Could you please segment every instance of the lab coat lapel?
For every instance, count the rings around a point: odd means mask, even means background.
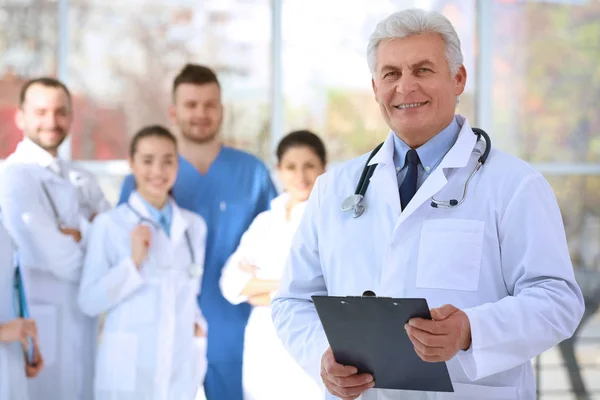
[[[370,206],[374,207],[380,201],[379,196],[384,200],[395,219],[401,213],[400,200],[397,181],[393,164],[379,164],[370,180],[370,186],[367,192],[367,197],[363,202],[368,209]]]
[[[171,242],[176,245],[184,236],[185,232],[188,228],[188,222],[183,216],[181,210],[172,198],[168,198],[173,210],[171,225]],[[153,221],[153,219],[143,202],[138,192],[133,192],[130,196],[128,202],[133,209],[143,217]],[[160,230],[157,223],[155,221],[152,227],[156,230]],[[140,218],[136,216],[136,220]]]
[[[148,220],[153,221],[152,217],[145,206],[141,197],[139,193],[133,192],[128,199],[128,203],[131,207],[134,210],[140,215]],[[157,223],[153,223],[153,227],[156,227]],[[136,219],[140,219],[139,218],[136,214]]]
[[[394,133],[390,131],[381,148],[371,160],[368,165],[378,164],[369,182],[369,188],[366,195],[369,198],[364,200],[364,204],[369,208],[369,204],[377,204],[379,195],[384,199],[394,216],[398,216],[401,210],[400,205],[400,200],[398,186],[393,159],[394,150],[393,137]]]
[[[415,195],[399,217],[398,224],[400,224],[418,209],[424,203],[429,203],[432,196],[439,192],[447,183],[446,170],[454,168],[462,168],[467,165],[476,142],[477,137],[473,132],[468,122],[464,120],[460,133],[455,144],[448,152],[438,166],[417,191]]]
[[[42,181],[45,182],[49,182],[64,185],[69,183],[69,182],[60,176],[58,175],[48,168],[45,168],[41,166],[39,167],[40,171],[40,176]]]
[[[188,228],[188,223],[183,216],[180,209],[172,198],[168,198],[173,210],[171,225],[170,240],[155,221],[151,227],[153,234],[153,239],[156,244],[153,248],[152,254],[155,261],[161,265],[173,262],[174,249],[180,246],[181,242],[184,238],[185,232]],[[153,221],[152,217],[148,211],[138,192],[133,192],[130,196],[128,202],[131,207],[144,218]],[[131,216],[135,219],[134,224],[139,224],[139,217],[130,211]],[[183,243],[187,248],[187,243]]]
[[[171,241],[174,246],[177,246],[184,239],[185,233],[188,228],[188,222],[183,216],[180,208],[178,207],[173,199],[170,199],[171,205],[173,210],[171,226]],[[187,243],[185,243],[186,249],[187,247]]]
[[[12,163],[25,164],[31,164],[39,166],[39,176],[43,182],[55,182],[63,184],[68,182],[49,168],[52,163],[57,161],[47,152],[28,139],[23,139],[17,146],[14,152],[9,157],[7,161]],[[60,163],[61,167],[67,167]]]
[[[57,160],[49,153],[25,137],[21,142],[19,142],[15,150],[9,159],[18,163],[31,164],[37,164],[44,168],[45,168]]]
[[[404,221],[418,209],[423,203],[429,201],[431,196],[432,196],[440,190],[446,185],[447,181],[446,177],[442,169],[439,165],[425,181],[408,204],[401,214],[397,222],[397,226]]]

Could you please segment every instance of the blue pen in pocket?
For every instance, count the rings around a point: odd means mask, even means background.
[[[21,318],[28,319],[29,317],[29,313],[25,291],[20,269],[20,265],[17,263],[15,270],[14,282],[13,303],[16,315]],[[34,365],[34,349],[32,337],[27,336],[27,349],[25,349],[27,356],[28,365]]]

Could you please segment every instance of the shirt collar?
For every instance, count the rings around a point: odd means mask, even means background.
[[[172,207],[170,200],[166,202],[162,209],[158,209],[145,200],[142,196],[138,196],[144,205],[150,216],[156,223],[160,224],[162,218],[164,218],[169,226],[171,221],[173,212]]]
[[[455,117],[448,126],[420,147],[416,149],[422,166],[427,174],[434,170],[446,154],[455,143],[461,129]],[[395,134],[393,135],[394,145],[394,152],[393,159],[397,170],[401,170],[404,166],[405,162],[406,154],[411,148]]]
[[[24,138],[17,146],[16,152],[18,153],[20,158],[26,161],[24,162],[37,164],[45,168],[48,167],[57,165],[60,166],[58,158],[54,158],[51,154],[39,146],[28,138]]]

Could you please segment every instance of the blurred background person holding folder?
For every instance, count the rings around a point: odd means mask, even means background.
[[[0,293],[2,297],[0,304],[0,399],[15,400],[28,400],[27,389],[27,377],[35,377],[43,367],[43,362],[37,342],[37,329],[35,321],[31,319],[22,318],[15,303],[20,300],[12,296],[25,296],[23,292],[15,293],[17,278],[15,260],[15,247],[9,234],[2,224],[2,216],[0,211]],[[34,347],[34,362],[31,366],[27,360],[28,347],[31,343]],[[26,297],[23,301],[27,301]]]
[[[245,400],[316,399],[323,397],[322,386],[315,384],[290,356],[279,340],[272,322],[270,306],[271,297],[278,287],[293,237],[301,220],[308,198],[318,176],[325,172],[326,160],[325,146],[319,137],[310,131],[302,130],[287,134],[279,143],[277,149],[277,170],[285,192],[272,201],[270,209],[258,215],[244,234],[237,249],[226,263],[220,282],[224,297],[233,304],[248,302],[254,306],[246,328],[244,347],[243,382]],[[293,392],[288,391],[290,387],[297,387]]]
[[[0,176],[0,205],[5,226],[13,238],[19,250],[20,266],[29,278],[29,310],[38,327],[40,347],[44,357],[45,367],[36,378],[28,381],[30,398],[77,400],[92,398],[93,355],[96,339],[94,320],[84,315],[77,306],[77,294],[85,250],[86,232],[94,216],[110,207],[93,175],[58,157],[58,148],[68,135],[73,118],[71,93],[63,83],[53,78],[39,78],[27,82],[21,90],[15,121],[25,137],[2,166]]]
[[[378,24],[370,38],[367,55],[375,98],[391,131],[369,164],[376,166],[361,205],[365,207],[363,214],[340,210],[345,199],[354,193],[369,154],[335,167],[317,180],[295,239],[279,290],[272,303],[274,323],[285,346],[313,378],[324,382],[332,398],[373,400],[396,399],[535,399],[535,381],[530,359],[574,334],[584,310],[582,294],[574,278],[561,216],[554,194],[543,176],[523,161],[493,148],[483,167],[475,169],[487,143],[474,134],[465,118],[455,113],[458,97],[463,93],[467,77],[458,36],[450,22],[439,13],[409,10],[393,14]],[[336,363],[310,296],[314,295],[359,296],[368,289],[380,296],[402,298],[426,298],[434,320],[412,319],[400,335],[408,335],[418,356],[427,362],[447,362],[455,393],[444,394],[373,389],[373,376]]]
[[[130,167],[135,178],[135,190],[129,197],[128,202],[98,216],[93,225],[89,240],[79,295],[79,304],[86,314],[94,318],[106,312],[101,341],[97,353],[94,389],[96,400],[175,399],[195,399],[198,388],[202,385],[206,371],[206,323],[197,303],[203,269],[207,233],[205,221],[198,215],[179,207],[169,194],[177,176],[178,162],[176,139],[168,130],[160,126],[150,126],[140,130],[132,139],[130,147]],[[204,343],[201,363],[197,363],[195,348],[195,337],[197,330]]]

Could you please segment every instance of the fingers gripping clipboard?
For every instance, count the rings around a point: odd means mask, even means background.
[[[454,392],[445,361],[433,363],[422,361],[416,353],[404,327],[409,320],[416,317],[427,319],[432,319],[426,299],[400,299],[369,296],[360,297],[311,296],[316,308],[337,363],[358,367],[359,373],[369,373],[374,376],[375,388],[439,392]]]

